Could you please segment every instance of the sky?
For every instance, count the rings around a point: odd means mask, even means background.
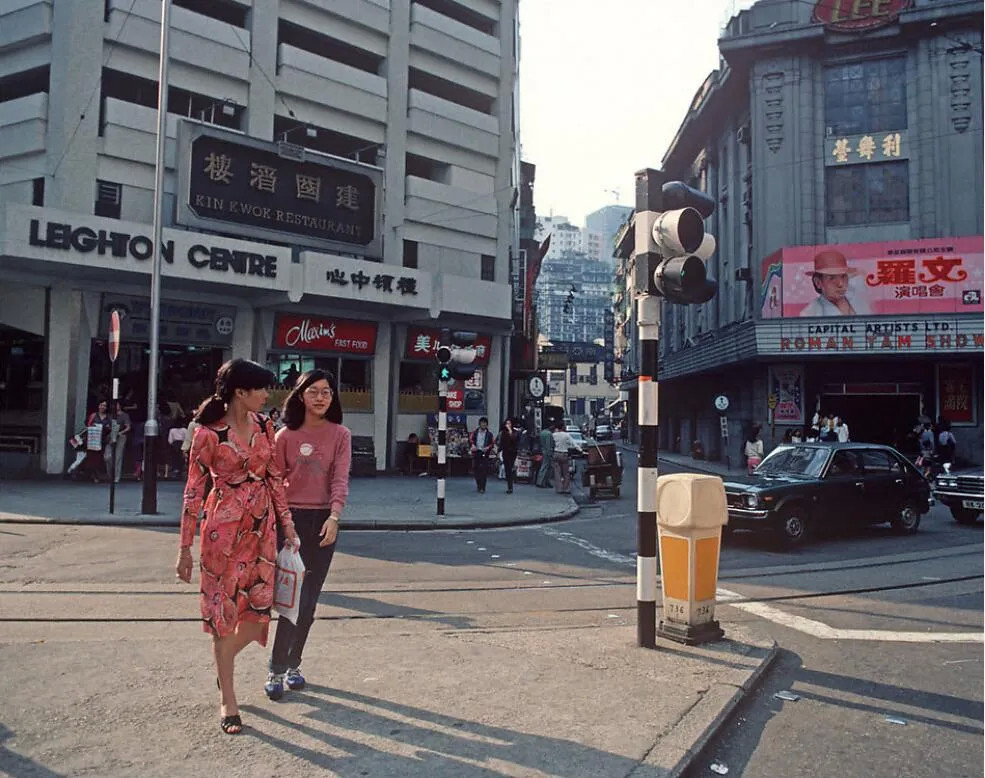
[[[538,216],[562,215],[581,227],[587,214],[611,203],[633,206],[634,172],[645,167],[660,168],[663,155],[684,119],[691,100],[709,73],[718,67],[717,39],[730,14],[753,4],[742,0],[520,0],[520,114],[522,159],[537,165],[533,199]]]

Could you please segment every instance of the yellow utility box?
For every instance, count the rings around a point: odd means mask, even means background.
[[[660,476],[657,481],[657,517],[664,618],[659,622],[658,635],[677,642],[692,645],[719,640],[724,634],[714,617],[722,527],[729,521],[723,480],[716,476],[691,473],[678,473]]]

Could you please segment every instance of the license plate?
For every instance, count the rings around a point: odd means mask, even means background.
[[[962,500],[962,507],[970,509],[982,510],[985,509],[985,505],[983,505],[983,501],[979,500]]]

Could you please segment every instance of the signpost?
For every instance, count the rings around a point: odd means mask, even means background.
[[[109,444],[111,448],[111,460],[109,476],[110,488],[109,513],[113,514],[115,510],[115,480],[117,448],[117,441],[119,437],[119,420],[117,414],[117,403],[119,395],[119,381],[115,374],[115,363],[119,353],[121,326],[121,320],[119,311],[115,309],[111,312],[108,343],[108,350],[111,367],[111,385],[112,389],[110,439]]]
[[[716,409],[720,415],[720,428],[722,440],[722,444],[726,457],[726,464],[729,469],[731,468],[729,447],[728,420],[725,414],[731,404],[726,395],[721,394],[715,397],[714,404]]]
[[[768,397],[768,401],[769,417],[771,429],[771,442],[775,443],[775,410],[778,404],[778,398],[776,394],[771,393]]]

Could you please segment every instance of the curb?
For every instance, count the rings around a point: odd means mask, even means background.
[[[658,757],[661,764],[672,764],[664,774],[665,778],[680,778],[690,767],[740,704],[758,685],[779,655],[779,646],[774,640],[767,654],[742,685],[737,688],[721,684],[711,689],[673,727],[686,731],[689,727],[702,728],[699,734],[688,744],[669,744],[662,749],[659,742],[638,767],[647,766],[651,758]],[[708,713],[703,709],[710,706],[718,709],[707,724],[702,725],[702,720]],[[722,700],[719,695],[724,696],[728,694],[728,699]]]
[[[346,531],[416,531],[478,529],[486,529],[533,525],[558,522],[568,520],[579,513],[581,506],[576,505],[552,516],[507,518],[499,520],[481,519],[473,520],[435,517],[430,519],[400,520],[346,520],[343,526]],[[68,517],[64,518],[0,516],[0,524],[68,525],[73,526],[113,526],[163,528],[178,528],[181,520],[174,518],[156,518],[142,515],[122,516],[106,515],[95,517]]]

